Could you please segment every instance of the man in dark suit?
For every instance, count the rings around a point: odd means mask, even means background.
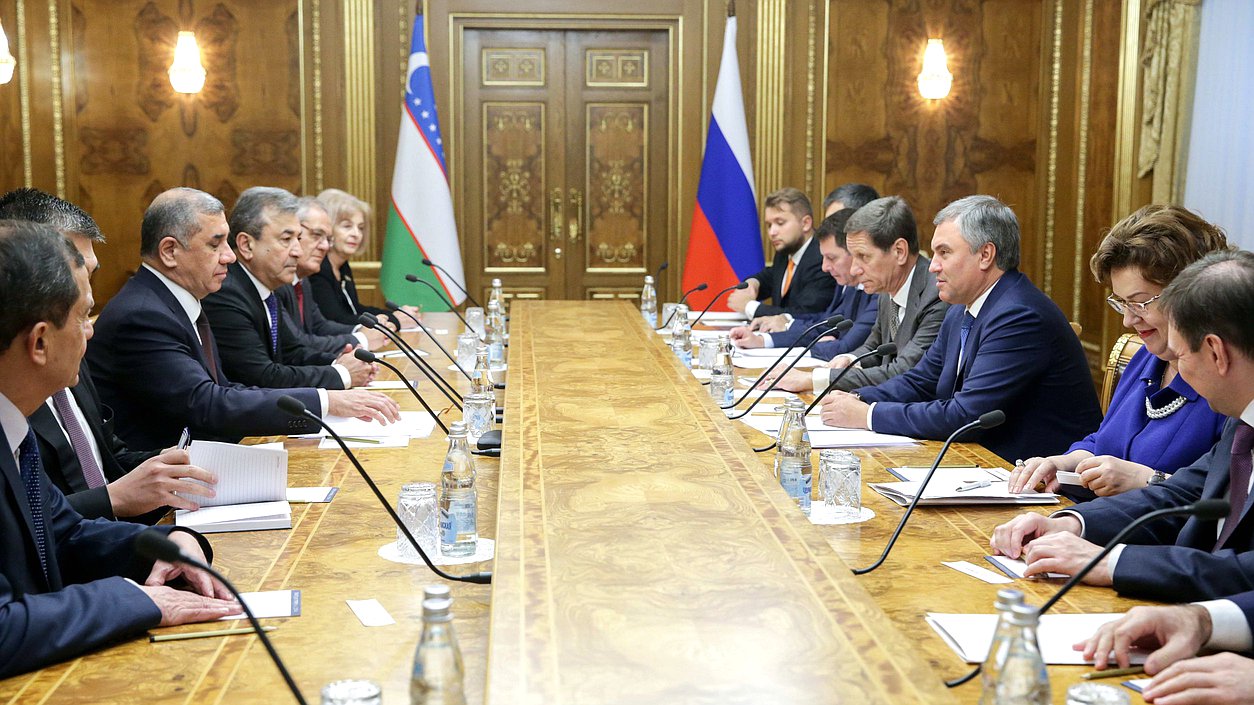
[[[1215,252],[1189,266],[1168,286],[1156,303],[1168,314],[1168,351],[1177,358],[1178,373],[1219,413],[1232,417],[1215,447],[1190,466],[1179,470],[1162,482],[1115,496],[1099,498],[1048,517],[1035,514],[1023,515],[995,529],[991,546],[1011,558],[1024,555],[1029,573],[1052,571],[1073,573],[1090,560],[1115,534],[1136,518],[1156,509],[1185,506],[1201,499],[1227,499],[1231,504],[1230,514],[1221,521],[1169,516],[1151,523],[1129,537],[1129,543],[1113,551],[1085,579],[1086,584],[1111,585],[1121,593],[1152,599],[1175,601],[1213,598],[1254,590],[1254,516],[1249,512],[1254,414],[1254,290],[1254,252]]]
[[[817,368],[811,372],[793,371],[774,381],[775,386],[791,391],[820,393],[839,377],[836,389],[843,391],[881,383],[911,369],[924,355],[938,334],[948,306],[939,296],[934,275],[928,270],[932,261],[920,255],[916,221],[909,205],[898,195],[873,200],[855,212],[846,224],[846,243],[851,255],[850,276],[869,294],[878,295],[876,320],[865,342],[854,349],[833,357],[828,367]],[[839,376],[854,360],[888,342],[897,344],[897,354],[866,357],[859,365]]]
[[[786,314],[756,319],[754,321],[772,321],[770,326],[759,326],[756,331],[750,326],[739,326],[731,330],[730,337],[734,344],[742,348],[770,348],[809,344],[820,331],[802,336],[803,331],[836,314],[854,322],[854,326],[838,337],[828,337],[814,345],[810,352],[811,356],[826,360],[855,348],[863,343],[869,334],[876,318],[878,300],[857,287],[850,274],[850,256],[846,247],[844,227],[847,220],[855,212],[851,209],[844,209],[825,218],[816,230],[814,238],[822,256],[822,269],[835,280],[837,286],[832,300],[827,309],[819,314],[804,314],[794,317]]]
[[[222,369],[213,331],[201,309],[201,299],[219,289],[235,256],[226,242],[229,232],[221,203],[207,193],[180,187],[158,195],[146,211],[141,229],[141,268],[101,312],[87,357],[102,401],[115,410],[118,435],[129,444],[145,448],[173,445],[186,426],[196,438],[237,440],[244,436],[316,432],[315,422],[286,415],[275,406],[280,395],[293,395],[315,414],[366,418],[388,423],[400,418],[397,404],[382,394],[362,390],[262,389],[232,383]]]
[[[4,450],[0,455],[0,678],[48,665],[135,635],[151,627],[212,620],[240,611],[223,587],[200,570],[142,559],[133,552],[133,539],[148,526],[100,519],[89,520],[76,513],[44,472],[38,444],[25,419],[54,392],[75,384],[84,348],[92,333],[92,299],[85,260],[58,232],[45,225],[16,221],[0,221],[0,336],[0,426]],[[198,534],[173,527],[159,528],[187,554],[203,562],[210,553],[208,544]],[[177,577],[185,578],[195,592],[177,591],[166,584]]]
[[[813,217],[810,202],[802,192],[794,188],[784,188],[767,196],[764,202],[764,212],[768,235],[776,252],[773,264],[746,280],[749,288],[732,292],[728,300],[729,309],[743,312],[750,318],[787,313],[795,315],[820,312],[826,308],[834,295],[835,283],[821,268],[821,255],[812,243]],[[762,303],[769,298],[772,304]]]
[[[825,424],[938,440],[990,410],[1003,410],[1007,419],[1001,426],[968,437],[1007,459],[1059,453],[1099,424],[1100,412],[1088,365],[1078,338],[1057,306],[1017,270],[1019,258],[1019,223],[1010,208],[990,196],[970,196],[949,204],[935,217],[931,267],[941,299],[951,304],[936,340],[913,369],[878,385],[858,388],[852,393],[836,392],[824,399],[822,417]]]
[[[356,359],[350,349],[338,351],[338,358],[315,345],[305,345],[282,320],[288,311],[279,302],[278,289],[290,286],[295,275],[301,229],[296,216],[297,199],[286,190],[256,186],[241,193],[227,223],[231,230],[229,242],[236,256],[220,289],[204,298],[203,305],[219,349],[223,369],[230,378],[244,384],[269,388],[312,387],[327,389],[346,389],[367,384],[374,375],[374,366]]]
[[[154,450],[131,450],[112,432],[112,411],[101,405],[84,360],[76,386],[57,391],[27,419],[38,440],[42,457],[52,460],[44,468],[54,485],[63,492],[73,509],[87,518],[128,517],[147,522],[159,520],[168,506],[186,509],[199,508],[188,496],[205,495],[209,492],[203,485],[186,481],[189,477],[211,484],[217,481],[211,473],[188,464],[187,452],[173,448],[159,454]],[[89,274],[99,267],[93,244],[105,240],[93,218],[73,204],[36,189],[21,188],[0,196],[0,219],[23,220],[47,225],[61,232],[82,255]]]

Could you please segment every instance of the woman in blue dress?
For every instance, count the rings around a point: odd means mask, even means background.
[[[1107,304],[1123,317],[1123,325],[1139,335],[1145,346],[1132,357],[1116,388],[1108,410],[1098,430],[1073,444],[1066,454],[1031,458],[1017,464],[1008,486],[1013,493],[1044,484],[1047,491],[1060,491],[1059,472],[1077,473],[1082,487],[1064,486],[1060,490],[1077,501],[1122,493],[1160,481],[1176,470],[1189,465],[1210,449],[1219,438],[1226,418],[1212,411],[1206,401],[1177,373],[1175,361],[1167,346],[1167,321],[1155,302],[1178,273],[1209,252],[1230,247],[1222,230],[1180,206],[1150,205],[1142,208],[1114,226],[1091,259],[1090,266],[1097,280],[1113,290]]]

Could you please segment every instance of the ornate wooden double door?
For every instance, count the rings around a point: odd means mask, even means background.
[[[522,298],[578,299],[636,297],[644,274],[666,259],[667,206],[673,189],[667,169],[671,97],[666,32],[645,30],[479,28],[464,34],[459,115],[463,118],[462,233],[468,278],[473,291],[487,291],[492,278],[502,278],[506,294]]]

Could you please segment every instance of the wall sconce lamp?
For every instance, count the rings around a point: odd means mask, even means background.
[[[16,66],[16,61],[9,49],[9,44],[1,23],[0,26],[0,85],[7,84],[12,80]]]
[[[200,53],[194,33],[190,31],[179,31],[173,62],[168,72],[173,89],[177,92],[187,94],[192,94],[200,92],[204,85],[207,73],[201,62]]]
[[[922,68],[917,78],[919,92],[923,98],[932,100],[945,98],[949,94],[953,80],[953,76],[947,68],[947,59],[942,39],[928,39],[924,55]]]

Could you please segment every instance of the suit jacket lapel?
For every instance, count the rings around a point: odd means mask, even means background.
[[[134,279],[154,292],[167,306],[182,330],[185,338],[188,343],[196,353],[198,359],[211,377],[215,377],[220,380],[225,380],[225,376],[219,363],[216,370],[211,370],[194,323],[188,319],[187,313],[167,287],[154,274],[144,267],[140,267],[139,271],[134,275]]]
[[[83,491],[89,489],[83,478],[79,461],[67,437],[52,411],[46,403],[29,416],[28,420],[37,437],[57,452],[56,462],[65,470],[64,477],[66,482],[75,491]]]
[[[907,339],[913,336],[922,305],[922,296],[927,284],[927,270],[931,261],[920,255],[914,267],[913,276],[907,296],[907,302],[902,322],[898,329],[897,336],[892,342]],[[888,305],[891,301],[891,295],[881,303]],[[886,307],[891,311],[891,306]],[[899,348],[904,346],[899,344]]]

